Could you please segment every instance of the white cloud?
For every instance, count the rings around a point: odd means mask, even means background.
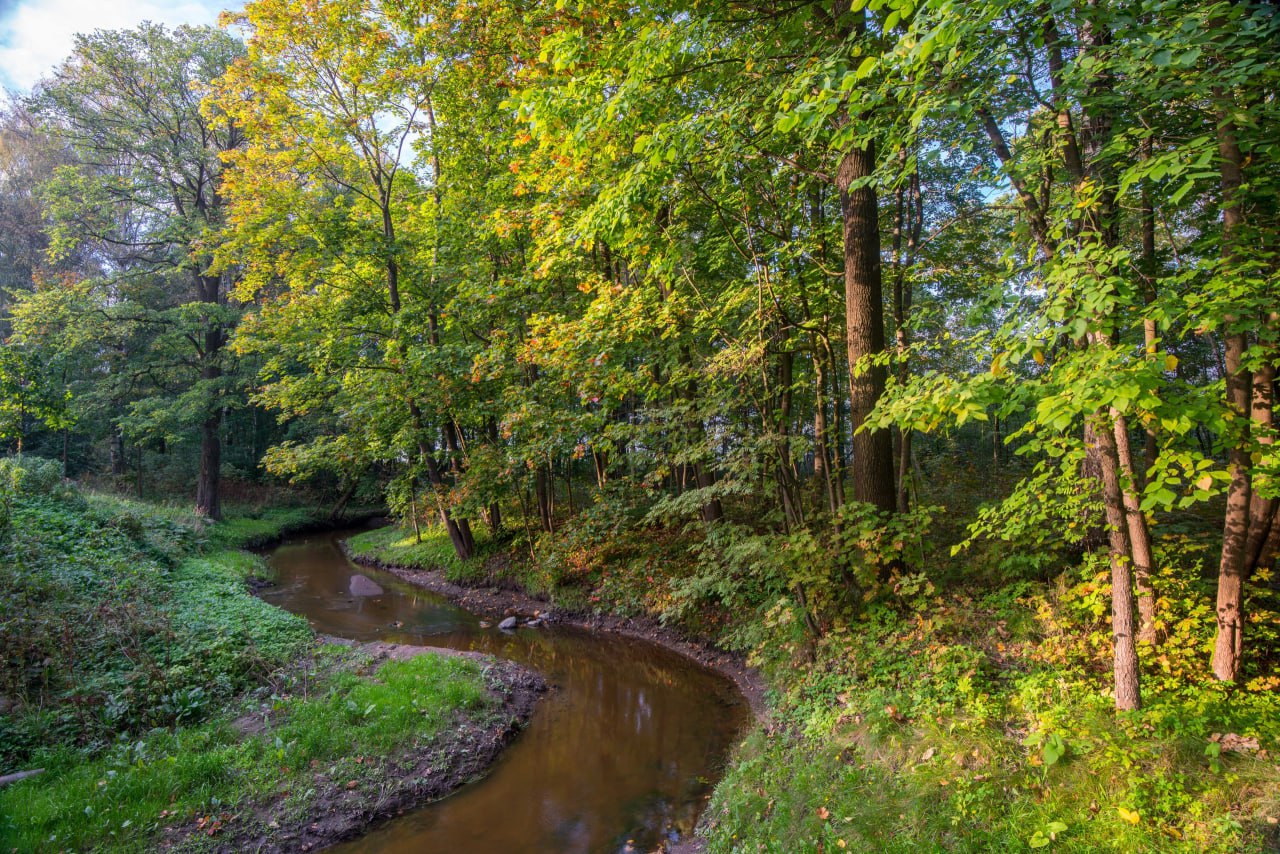
[[[0,85],[7,89],[26,90],[71,53],[75,34],[91,32],[96,29],[132,29],[145,20],[172,26],[183,24],[214,24],[221,10],[235,0],[94,0],[0,0]]]

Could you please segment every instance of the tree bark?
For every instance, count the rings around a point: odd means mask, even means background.
[[[1091,434],[1097,443],[1110,548],[1113,649],[1113,669],[1115,692],[1115,705],[1118,710],[1135,710],[1140,708],[1140,681],[1135,630],[1133,585],[1129,556],[1131,552],[1118,464],[1115,435],[1104,414],[1100,413],[1092,417],[1093,427]]]
[[[447,487],[437,462],[430,448],[420,438],[419,451],[427,469],[428,478],[437,506],[440,518],[460,559],[466,560],[474,556],[474,542],[470,537],[470,530],[464,532],[453,515],[449,510],[444,498],[444,494]]]
[[[1135,476],[1127,424],[1123,416],[1113,410],[1112,416],[1119,469],[1122,480],[1122,495],[1125,520],[1133,566],[1134,583],[1136,589],[1139,620],[1138,638],[1140,642],[1155,643],[1157,639],[1155,623],[1155,600],[1152,578],[1154,563],[1151,537],[1145,514],[1140,509],[1140,502],[1135,486]]]
[[[844,156],[837,174],[843,221],[843,241],[847,342],[850,382],[851,424],[853,431],[852,475],[854,500],[870,504],[885,512],[896,510],[891,434],[885,429],[868,430],[862,428],[884,391],[887,371],[883,365],[857,366],[861,358],[883,354],[885,339],[877,194],[870,182],[875,170],[876,160],[874,143],[868,142],[865,147],[853,147]]]
[[[1272,537],[1280,502],[1273,498],[1264,498],[1256,489],[1250,495],[1249,527],[1245,548],[1245,577],[1249,578],[1264,564],[1266,544]],[[1273,429],[1274,421],[1274,387],[1276,373],[1274,364],[1266,363],[1253,375],[1250,427],[1254,432],[1257,443],[1266,453],[1274,443]]]
[[[1235,327],[1239,318],[1229,315],[1224,317],[1226,404],[1240,433],[1228,438],[1228,467],[1230,478],[1224,522],[1223,542],[1220,559],[1216,607],[1217,630],[1211,664],[1214,675],[1222,681],[1235,681],[1238,677],[1242,655],[1244,622],[1243,593],[1252,485],[1248,447],[1248,431],[1252,378],[1244,363],[1248,342],[1244,332]],[[1218,147],[1223,204],[1222,225],[1222,254],[1224,264],[1231,265],[1237,257],[1236,236],[1243,225],[1243,211],[1238,196],[1243,181],[1242,168],[1243,158],[1236,139],[1236,129],[1227,109],[1218,115]]]

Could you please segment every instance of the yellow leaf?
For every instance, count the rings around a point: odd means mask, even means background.
[[[1043,351],[1039,349],[1036,349],[1033,354],[1033,358],[1038,365],[1044,365],[1046,360]]]
[[[1117,810],[1122,819],[1131,824],[1136,826],[1140,820],[1140,815],[1138,812],[1129,810],[1123,807],[1117,807]]]
[[[1169,372],[1175,371],[1178,365],[1178,360],[1176,356],[1170,354],[1165,356],[1164,363],[1164,369]]]

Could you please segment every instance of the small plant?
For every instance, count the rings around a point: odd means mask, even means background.
[[[1054,765],[1062,759],[1067,753],[1067,744],[1061,735],[1056,732],[1052,733],[1036,732],[1030,735],[1022,742],[1024,746],[1033,748],[1040,747],[1042,764],[1046,769]]]
[[[1034,832],[1028,841],[1029,847],[1035,849],[1047,847],[1053,842],[1057,840],[1058,835],[1068,831],[1068,825],[1060,821],[1053,821]]]

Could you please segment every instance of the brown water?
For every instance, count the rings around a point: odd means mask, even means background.
[[[391,575],[351,564],[337,547],[342,533],[294,538],[268,555],[279,583],[261,594],[268,601],[306,617],[319,632],[362,641],[379,640],[481,651],[520,662],[538,670],[555,688],[541,700],[528,726],[486,777],[443,800],[387,822],[360,839],[330,850],[345,852],[573,852],[644,851],[689,836],[729,748],[747,721],[749,710],[730,680],[649,642],[557,626],[508,632],[480,628],[478,618],[440,597],[410,586]],[[384,591],[377,596],[352,596],[349,582],[356,573],[372,578]]]

